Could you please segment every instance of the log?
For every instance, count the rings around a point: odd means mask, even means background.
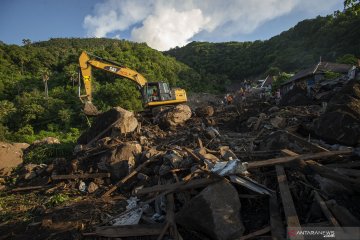
[[[98,236],[113,238],[120,237],[130,237],[149,236],[160,235],[164,227],[164,224],[144,224],[142,225],[135,225],[113,226],[107,226],[97,227],[94,233]]]
[[[334,151],[328,152],[312,153],[294,156],[281,157],[277,158],[260,161],[250,162],[248,164],[248,169],[263,167],[286,163],[297,160],[319,159],[320,159],[338,155],[342,155],[351,154],[353,150],[349,149],[345,150]]]
[[[78,174],[60,175],[52,175],[51,178],[53,180],[63,180],[80,179],[98,178],[106,178],[110,177],[110,173],[86,173],[82,174]]]

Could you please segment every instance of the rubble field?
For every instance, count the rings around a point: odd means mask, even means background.
[[[360,174],[359,144],[360,136],[360,87],[358,82],[350,82],[325,104],[302,105],[298,107],[291,99],[291,106],[250,97],[245,100],[236,100],[232,105],[222,106],[217,98],[192,104],[153,110],[154,115],[136,114],[117,107],[99,115],[88,130],[80,136],[72,157],[51,159],[47,164],[22,164],[9,175],[1,176],[0,217],[0,239],[220,239],[287,239],[287,227],[360,227],[360,196],[359,192]],[[23,154],[45,145],[59,144],[55,139],[48,139],[33,144]]]

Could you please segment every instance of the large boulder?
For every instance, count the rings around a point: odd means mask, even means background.
[[[308,96],[307,98],[307,93],[306,89],[302,88],[298,86],[294,86],[294,88],[284,95],[283,95],[281,99],[280,104],[284,106],[304,106],[313,104],[313,102]]]
[[[134,113],[126,110],[120,107],[114,107],[108,111],[98,115],[91,127],[80,136],[78,140],[78,144],[86,144],[93,139],[97,135],[105,130],[110,126],[116,122],[117,123],[104,133],[103,133],[101,137],[112,136],[110,137],[115,137],[121,134],[132,132],[135,130],[138,125],[138,122],[134,115]]]
[[[236,190],[230,183],[224,182],[218,182],[220,183],[213,184],[207,187],[183,207],[176,215],[176,222],[186,228],[203,233],[212,239],[221,240],[234,239],[243,235],[244,227],[240,217],[240,212],[241,204]]]
[[[192,113],[190,107],[187,105],[181,104],[174,107],[161,112],[156,116],[156,118],[160,123],[161,126],[168,127],[173,127],[184,123],[189,119],[191,118]]]
[[[112,179],[121,179],[129,174],[130,170],[134,168],[136,161],[137,157],[139,157],[142,152],[142,148],[140,144],[136,142],[127,142],[120,145],[113,151],[102,156],[98,165],[99,169],[104,170],[110,171]]]
[[[336,94],[332,97],[327,106],[325,113],[315,120],[313,126],[315,134],[327,141],[331,143],[338,143],[353,146],[360,143],[360,83],[356,81],[350,81]]]
[[[23,150],[30,146],[26,143],[12,143],[0,142],[0,175],[7,175],[11,173],[12,169],[17,167],[18,166],[23,163]]]
[[[360,119],[356,118],[352,115],[346,112],[340,111],[335,111],[333,112],[325,113],[318,119],[314,122],[315,134],[330,143],[337,143],[352,146],[356,145],[360,143]]]

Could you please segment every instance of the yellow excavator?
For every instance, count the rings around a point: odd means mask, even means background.
[[[79,89],[79,96],[81,101],[85,104],[84,109],[84,113],[87,115],[97,115],[99,112],[92,102],[92,68],[100,69],[130,80],[136,83],[141,93],[144,108],[149,108],[167,105],[173,105],[187,102],[186,90],[178,88],[170,89],[168,83],[164,82],[147,82],[144,76],[136,71],[115,62],[101,58],[83,51],[80,56],[79,59],[80,68],[85,89],[85,95],[81,95]]]

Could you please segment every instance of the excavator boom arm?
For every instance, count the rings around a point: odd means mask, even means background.
[[[81,53],[79,58],[79,62],[82,75],[85,88],[85,101],[91,102],[92,98],[92,90],[91,85],[92,79],[91,75],[92,67],[106,71],[111,73],[128,79],[133,81],[142,88],[147,82],[146,78],[136,71],[131,69],[124,66],[121,66],[111,62],[111,63],[98,58],[91,59],[89,55],[85,51]]]

